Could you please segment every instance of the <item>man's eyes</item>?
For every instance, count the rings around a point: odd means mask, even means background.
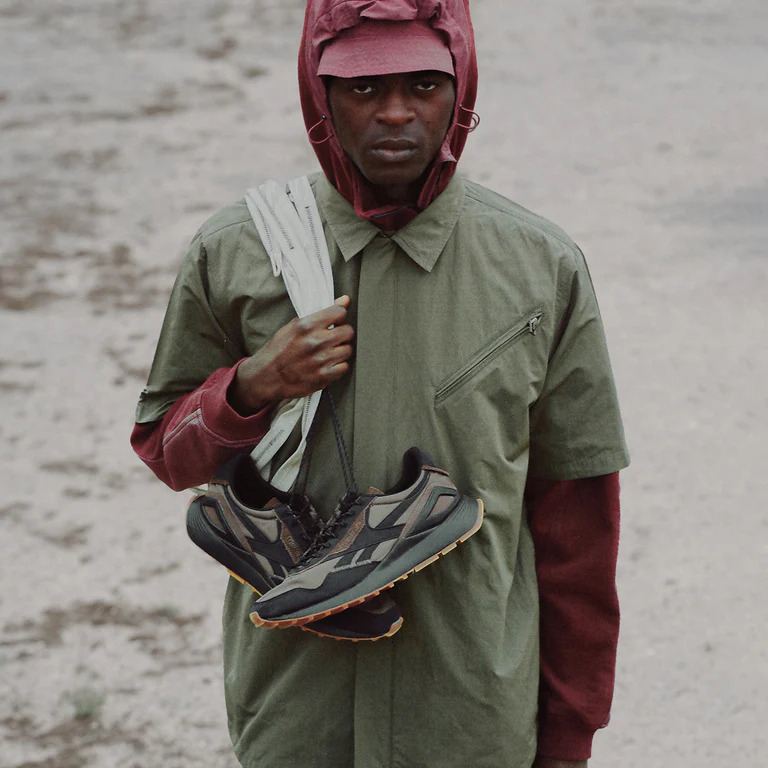
[[[369,81],[354,82],[349,84],[349,89],[352,93],[360,95],[370,95],[379,91],[380,87],[378,83]],[[435,91],[440,88],[443,82],[435,79],[425,79],[423,80],[414,80],[411,85],[413,89],[422,93]]]

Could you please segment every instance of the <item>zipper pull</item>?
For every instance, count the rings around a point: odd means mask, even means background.
[[[529,320],[528,325],[528,329],[531,335],[535,335],[537,329],[540,323],[540,316],[534,316]]]

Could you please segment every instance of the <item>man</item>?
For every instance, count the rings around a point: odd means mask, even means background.
[[[361,482],[387,489],[398,477],[403,450],[417,444],[447,468],[463,493],[484,499],[486,514],[483,528],[456,552],[391,590],[406,621],[393,638],[357,645],[326,640],[299,631],[256,628],[249,621],[252,591],[231,579],[224,608],[225,682],[230,731],[236,754],[245,768],[503,768],[585,766],[595,730],[608,722],[619,620],[614,581],[618,528],[618,471],[628,463],[599,313],[583,255],[561,230],[508,201],[453,174],[473,120],[477,78],[474,45],[467,4],[461,0],[319,0],[308,2],[299,62],[301,100],[308,132],[324,172],[310,179],[323,220],[338,296],[335,306],[296,321],[282,281],[275,278],[244,202],[228,206],[205,223],[193,241],[174,289],[147,387],[139,403],[133,446],[160,478],[177,490],[204,482],[234,453],[251,451],[267,431],[277,402],[329,387]],[[344,491],[328,416],[320,415],[307,492],[326,519]]]

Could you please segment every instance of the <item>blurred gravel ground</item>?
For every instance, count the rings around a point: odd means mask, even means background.
[[[9,478],[0,515],[0,768],[234,768],[222,698],[218,617],[225,576],[187,542],[182,519],[186,498],[164,489],[134,458],[127,443],[135,401],[146,377],[167,294],[185,246],[205,216],[266,177],[285,179],[317,167],[302,128],[295,83],[295,57],[303,11],[302,2],[47,0],[0,0],[0,458]],[[462,172],[563,225],[587,252],[606,323],[634,461],[624,476],[624,530],[619,575],[624,614],[613,724],[596,738],[593,767],[755,766],[768,750],[768,660],[765,646],[768,530],[764,460],[767,433],[766,280],[768,269],[768,7],[759,0],[673,0],[667,3],[473,0],[473,11],[480,54],[482,123],[462,160]]]

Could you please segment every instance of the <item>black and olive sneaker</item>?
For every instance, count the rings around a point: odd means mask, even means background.
[[[412,448],[404,454],[402,478],[396,487],[386,493],[372,489],[364,494],[348,493],[312,545],[283,581],[255,601],[251,613],[252,622],[269,628],[296,626],[325,619],[360,604],[433,562],[478,531],[483,521],[483,501],[460,494],[445,471],[417,448]]]
[[[281,492],[261,478],[248,454],[233,457],[219,470],[209,484],[207,492],[193,499],[187,509],[187,531],[193,542],[225,567],[235,579],[250,586],[259,596],[281,583],[311,545],[322,528],[322,523],[305,495]],[[373,640],[393,635],[402,625],[402,616],[394,601],[388,599],[377,603],[365,604],[345,615],[301,627],[322,636],[351,640]]]

